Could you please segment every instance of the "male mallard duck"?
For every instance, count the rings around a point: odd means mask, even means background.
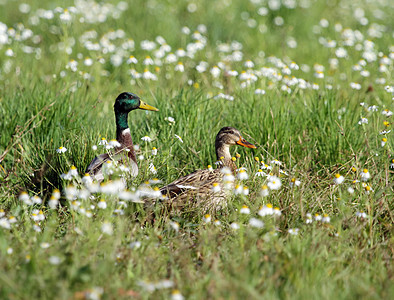
[[[124,164],[129,167],[131,175],[134,177],[138,175],[138,170],[137,161],[130,132],[130,129],[128,125],[128,113],[133,110],[138,109],[158,111],[158,109],[145,103],[135,94],[127,92],[123,92],[117,97],[114,105],[114,109],[116,121],[116,138],[117,142],[115,148],[115,155],[120,153],[126,149],[128,161]],[[106,153],[107,154],[102,154],[94,158],[87,168],[86,173],[90,174],[93,178],[99,182],[103,180],[104,178],[102,171],[103,163],[110,159],[110,155]]]
[[[240,145],[249,148],[256,148],[256,146],[246,141],[238,130],[232,127],[223,127],[216,136],[215,146],[217,159],[223,167],[219,169],[210,169],[198,170],[173,182],[166,186],[160,189],[162,195],[168,197],[171,205],[179,209],[189,203],[195,202],[209,210],[213,209],[217,209],[224,205],[227,194],[222,182],[233,178],[236,168],[236,166],[232,159],[229,149],[231,145]]]

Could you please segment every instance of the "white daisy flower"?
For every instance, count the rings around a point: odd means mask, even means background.
[[[311,213],[307,213],[306,216],[306,222],[305,220],[306,224],[311,224],[313,221]]]
[[[238,223],[234,222],[230,224],[230,227],[235,230],[238,230],[240,227]]]
[[[11,229],[11,225],[7,218],[0,218],[0,227],[7,229]]]
[[[267,185],[263,185],[261,188],[261,189],[260,193],[262,197],[265,197],[269,195],[269,190]]]
[[[273,215],[276,216],[281,216],[281,214],[282,214],[280,209],[277,207],[275,207],[273,211]]]
[[[107,208],[107,204],[105,200],[103,199],[102,199],[98,202],[97,207],[101,209],[105,209]]]
[[[264,226],[264,222],[263,222],[260,220],[256,218],[251,218],[249,221],[249,225],[252,227],[259,228],[263,228]]]
[[[281,186],[281,179],[280,181],[279,177],[275,176],[269,176],[269,179],[268,177],[269,183],[268,181],[267,185],[271,190],[279,190]]]
[[[358,123],[360,125],[364,124],[368,124],[368,119],[364,117],[362,117]]]
[[[110,139],[109,145],[111,145],[113,147],[121,147],[121,145],[117,140],[113,139],[111,141]]]
[[[324,214],[322,220],[323,223],[329,223],[331,219],[330,218],[328,215],[329,214]]]
[[[180,227],[179,223],[174,221],[170,221],[169,224],[171,228],[177,232],[178,232]]]
[[[60,147],[55,151],[60,154],[61,154],[66,152],[67,150],[67,148],[62,146]]]
[[[111,223],[107,221],[104,221],[104,222],[101,227],[101,230],[104,234],[111,235],[113,234],[113,227]]]
[[[316,213],[314,216],[315,221],[322,221],[323,217],[322,219],[322,216]]]
[[[108,144],[107,140],[103,137],[104,138],[101,138],[100,142],[97,144],[102,145],[107,145]]]
[[[340,184],[346,179],[341,175],[338,173],[336,175],[335,173],[334,183],[339,185]]]
[[[240,169],[238,173],[237,174],[237,178],[240,180],[245,180],[249,178],[248,174],[247,173],[244,169]]]
[[[363,169],[363,170],[360,175],[362,181],[368,181],[371,177],[371,176],[368,170],[367,169]]]
[[[204,223],[210,223],[212,219],[210,214],[205,214],[207,215],[204,215],[203,219]]]
[[[32,205],[33,203],[31,199],[27,193],[28,192],[23,191],[19,196],[19,200],[23,202],[28,205]]]
[[[179,290],[173,290],[171,293],[171,300],[184,300],[184,296],[181,294]]]
[[[221,225],[221,221],[216,219],[213,223],[215,223],[213,224],[217,226]]]
[[[174,134],[175,138],[176,137],[182,144],[183,142],[182,138],[178,135]]]
[[[298,235],[299,231],[299,228],[290,228],[288,231],[289,234],[292,235]]]
[[[357,217],[363,219],[367,218],[368,216],[365,212],[361,211],[357,211],[356,214]]]
[[[382,138],[381,143],[381,147],[384,147],[385,146],[387,142],[387,138]]]
[[[243,205],[241,209],[240,208],[240,213],[243,214],[250,214],[250,209],[247,207],[249,206]]]
[[[292,178],[290,184],[291,187],[297,186],[295,187],[300,186],[301,182],[302,181],[297,180],[296,178]]]
[[[50,200],[48,202],[49,207],[52,209],[56,209],[59,203],[58,197],[57,199],[56,197],[52,195],[50,198]]]
[[[156,173],[157,175],[157,171],[156,168],[153,163],[150,163],[149,168],[150,172],[155,175]]]
[[[50,256],[48,260],[50,264],[55,265],[59,265],[61,263],[61,259],[57,256]]]

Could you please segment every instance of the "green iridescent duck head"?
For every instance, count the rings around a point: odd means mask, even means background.
[[[130,111],[137,109],[149,110],[154,111],[158,111],[158,109],[144,102],[136,95],[132,93],[128,92],[122,92],[116,99],[114,106],[116,121],[117,131],[119,135],[123,130],[128,129],[128,115]]]
[[[115,114],[120,113],[128,113],[132,110],[139,109],[155,111],[158,111],[158,109],[154,107],[149,105],[141,100],[138,96],[132,93],[128,92],[122,92],[116,99],[114,106]]]

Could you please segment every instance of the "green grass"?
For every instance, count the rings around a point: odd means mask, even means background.
[[[0,225],[0,299],[94,299],[88,292],[99,291],[101,299],[168,299],[176,289],[187,299],[388,299],[393,293],[393,171],[390,167],[394,145],[391,132],[384,135],[378,133],[392,128],[392,118],[380,113],[385,109],[393,111],[392,93],[386,91],[384,86],[392,86],[392,21],[389,16],[390,2],[340,1],[334,5],[312,0],[308,7],[287,8],[284,0],[279,10],[269,10],[266,16],[258,15],[258,8],[268,6],[267,1],[198,1],[196,13],[187,12],[191,2],[152,1],[132,2],[125,11],[117,11],[119,18],[108,15],[105,22],[79,22],[94,6],[74,14],[72,23],[61,23],[58,11],[53,19],[40,18],[37,24],[32,18],[40,7],[49,10],[72,4],[61,1],[42,1],[32,4],[28,15],[18,11],[20,1],[0,1],[0,21],[22,33],[21,25],[32,30],[35,37],[20,42],[9,30],[9,44],[0,45],[0,208],[8,219],[13,215],[17,221],[8,229]],[[197,209],[169,214],[159,204],[154,207],[157,213],[155,222],[145,224],[146,205],[129,202],[123,208],[118,195],[94,194],[95,198],[79,199],[84,208],[91,211],[92,217],[72,208],[72,201],[66,199],[64,192],[70,183],[59,178],[74,165],[81,175],[94,156],[105,151],[101,145],[96,152],[91,149],[104,137],[109,140],[115,137],[113,106],[116,96],[123,91],[134,92],[149,104],[159,108],[159,112],[132,111],[128,118],[134,142],[140,146],[139,176],[126,182],[130,191],[156,176],[165,184],[216,161],[214,143],[217,132],[224,126],[236,126],[258,149],[232,148],[231,152],[241,154],[236,165],[246,167],[250,178],[241,184],[249,187],[249,195],[232,195],[228,200],[228,206],[212,215],[212,220],[220,220],[220,227],[203,221],[206,210]],[[186,72],[178,72],[163,58],[158,70],[141,62],[148,56],[155,57],[155,51],[141,49],[140,41],[164,37],[172,52],[189,47],[199,24],[206,24],[207,32],[201,34],[207,45],[191,57],[181,57]],[[282,188],[263,198],[259,193],[267,179],[253,176],[261,167],[256,158],[268,164],[275,158],[282,162]],[[291,85],[291,94],[281,90],[286,81],[283,67],[271,61],[273,56],[289,66],[292,61],[310,66],[310,71],[294,70],[288,76],[319,84],[318,90]],[[258,80],[241,89],[241,79],[221,74],[216,80],[208,71],[215,65],[240,73],[246,70],[244,62],[253,60]],[[242,61],[226,61],[227,53],[220,52],[216,45],[234,41],[242,43]],[[375,43],[371,51],[378,56],[363,67],[371,73],[367,78],[352,69],[362,58],[368,39]],[[114,52],[88,50],[80,38],[88,31],[95,31],[98,37],[89,39],[94,43],[113,43]],[[344,45],[343,33],[335,30],[336,22],[362,34],[352,47]],[[258,208],[269,203],[280,208],[282,216],[257,216]],[[44,204],[26,205],[18,197],[22,191],[41,197]],[[338,68],[331,68],[329,62],[338,47],[344,47],[348,53],[347,58],[338,58]],[[131,68],[142,74],[145,68],[158,76],[156,82],[130,76]],[[331,222],[306,224],[307,213],[330,216]],[[62,191],[59,208],[50,209],[48,202],[55,188]],[[364,167],[373,175],[368,182],[369,191],[358,181]],[[362,26],[354,14],[356,8],[362,8],[369,22]],[[149,290],[148,282],[157,284],[170,279],[172,287]],[[319,42],[319,36],[337,41],[336,48],[323,47]],[[282,74],[279,80],[261,75],[264,67]],[[324,79],[314,77],[314,64],[324,65]],[[38,222],[32,220],[33,209],[43,210],[45,220]],[[381,37],[369,36],[376,23],[384,26]],[[252,216],[265,222],[263,229],[248,225]],[[206,72],[198,73],[195,68],[202,60],[210,64]],[[102,39],[118,29],[124,30],[124,37]],[[111,56],[117,53],[124,58],[118,67],[111,63]],[[113,225],[113,234],[105,234],[101,228],[105,221]],[[316,28],[323,16],[330,25],[316,33]],[[382,56],[388,56],[387,71],[379,70]],[[334,184],[335,173],[345,176],[345,182],[339,185]],[[134,50],[121,48],[131,37],[135,43]],[[215,98],[220,93],[234,95],[234,101]],[[79,62],[75,73],[67,66],[72,59]],[[131,54],[140,61],[135,65],[125,63]],[[251,209],[250,215],[239,214],[243,204]],[[98,209],[97,202],[105,198],[108,208]],[[290,38],[297,40],[297,47],[292,49],[286,41]],[[280,15],[285,23],[278,27],[273,21]],[[290,186],[293,177],[302,183],[296,188]],[[69,150],[61,155],[55,152],[61,145]],[[83,65],[86,57],[93,58],[93,66]],[[352,81],[361,84],[361,90],[351,89]],[[171,227],[172,220],[180,223],[178,232]],[[153,175],[149,170],[150,163],[154,164],[158,173]],[[185,25],[191,29],[190,35],[180,33]],[[360,210],[369,215],[364,219],[355,216]],[[37,48],[34,53],[25,53],[26,46]],[[264,96],[253,93],[258,88],[266,90]],[[378,112],[367,111],[371,105],[378,105]],[[153,139],[149,144],[140,139],[147,135]],[[291,235],[288,230],[299,228],[299,235]],[[158,148],[158,156],[150,155],[152,147]],[[357,124],[362,117],[368,118],[368,124]],[[256,26],[249,27],[247,19],[256,20]],[[116,8],[117,1],[110,1],[109,10]],[[7,48],[13,49],[14,57],[7,56]],[[237,231],[230,226],[234,222],[241,226]],[[166,120],[169,116],[176,118],[173,125]],[[72,51],[67,54],[62,45],[68,45]],[[271,171],[279,177],[279,166]],[[381,146],[382,137],[387,138],[386,146]],[[80,188],[77,178],[72,184]],[[174,135],[182,137],[182,144]],[[117,214],[120,207],[124,214]]]

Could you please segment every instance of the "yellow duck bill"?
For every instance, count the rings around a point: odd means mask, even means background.
[[[160,110],[142,101],[140,101],[139,109],[154,111],[158,111]]]

